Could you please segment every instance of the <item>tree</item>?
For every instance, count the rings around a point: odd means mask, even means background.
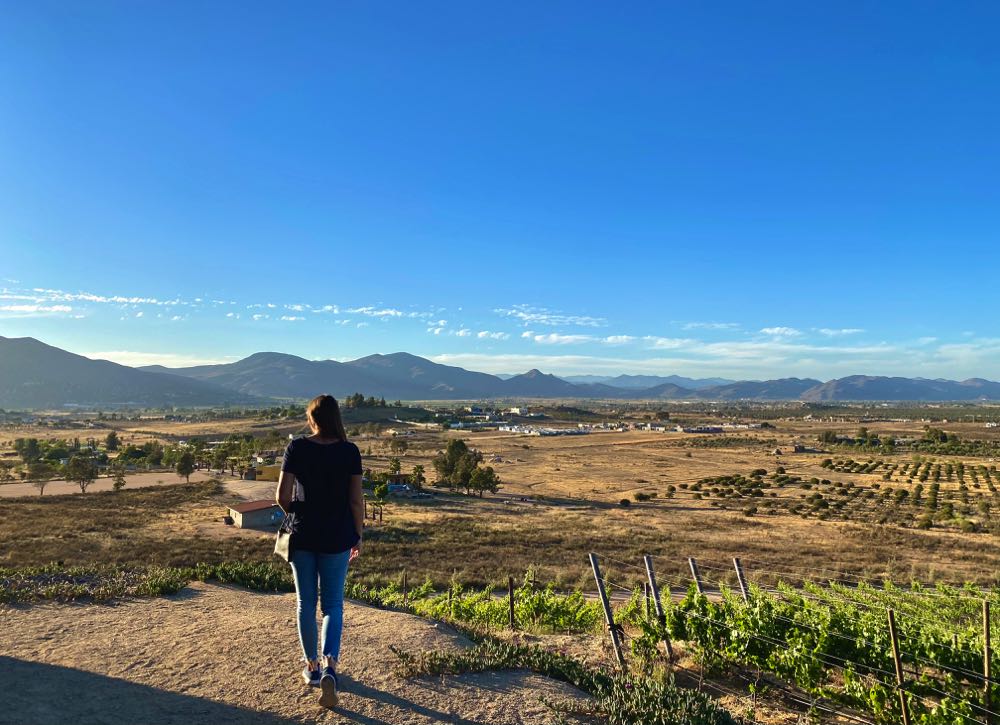
[[[14,476],[12,472],[15,465],[13,461],[0,460],[0,484],[9,483],[14,480]]]
[[[44,495],[44,489],[50,481],[54,475],[54,470],[52,466],[45,462],[36,462],[28,465],[27,470],[27,479],[34,487],[38,488],[40,495]]]
[[[224,447],[220,446],[212,450],[211,461],[212,468],[223,470],[227,460],[227,451]]]
[[[452,484],[465,490],[466,495],[470,495],[472,491],[472,479],[474,474],[478,468],[478,462],[474,456],[468,454],[460,458],[452,475]]]
[[[388,469],[390,474],[396,474],[400,473],[401,468],[401,464],[399,459],[395,457],[389,459],[388,465]]]
[[[178,476],[185,477],[187,483],[189,482],[190,476],[195,470],[195,464],[194,455],[190,450],[186,450],[181,453],[176,462],[175,469]]]
[[[111,473],[113,482],[112,487],[114,491],[120,491],[126,486],[126,476],[125,465],[115,462],[111,467]]]
[[[477,466],[471,474],[470,483],[470,487],[482,497],[485,491],[496,493],[499,487],[500,479],[492,467],[479,467]]]
[[[392,439],[389,444],[390,449],[393,453],[400,454],[405,454],[408,448],[408,444],[406,440],[398,437]]]
[[[67,464],[65,472],[66,480],[76,483],[80,487],[81,493],[85,493],[88,487],[96,480],[98,471],[96,465],[92,459],[86,456],[78,455],[74,455]]]
[[[426,481],[425,474],[425,470],[424,466],[419,464],[414,466],[410,479],[414,490],[419,491],[423,490],[424,485]]]
[[[471,493],[471,484],[472,476],[482,458],[478,452],[470,450],[462,439],[455,439],[450,441],[445,451],[437,456],[433,462],[439,481],[451,488],[464,488],[467,494]]]
[[[17,453],[25,464],[29,465],[40,460],[42,456],[42,451],[37,438],[19,438],[14,441],[14,448]]]

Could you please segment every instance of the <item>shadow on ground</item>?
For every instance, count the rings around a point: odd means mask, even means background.
[[[65,722],[86,723],[90,725],[120,725],[124,723],[141,723],[149,725],[191,725],[195,723],[238,723],[252,725],[290,725],[301,722],[270,713],[241,708],[198,697],[194,697],[71,668],[0,656],[0,679],[4,703],[0,713],[0,723],[15,725],[51,725]]]

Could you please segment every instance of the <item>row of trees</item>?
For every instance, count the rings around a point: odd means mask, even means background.
[[[879,450],[890,454],[895,448],[895,437],[888,433],[879,434],[871,431],[865,427],[860,427],[852,437],[844,437],[832,430],[826,430],[820,433],[818,437],[819,442],[830,445],[838,445],[851,446],[867,450]]]
[[[60,477],[79,486],[81,493],[85,493],[89,487],[98,477],[100,470],[94,458],[83,455],[75,455],[62,467],[43,460],[27,465],[25,478],[43,495],[46,487],[51,481]],[[196,470],[193,455],[188,451],[183,451],[177,457],[173,467],[176,473],[189,482],[191,474]],[[111,463],[108,470],[112,481],[112,490],[121,491],[126,485],[126,466],[124,462],[116,460]],[[0,467],[0,481],[4,470]]]
[[[354,393],[343,398],[343,406],[346,408],[383,408],[390,407],[384,397],[378,398],[371,396],[366,397],[360,393]],[[402,407],[402,402],[398,400],[393,403],[391,407]]]
[[[116,433],[112,430],[104,440],[103,446],[105,450],[100,450],[100,445],[96,439],[90,437],[83,443],[79,437],[65,440],[55,439],[19,438],[15,440],[13,446],[15,451],[26,466],[44,459],[48,461],[60,461],[85,451],[89,454],[102,458],[102,463],[107,461],[107,452],[113,452],[118,450],[120,441]]]

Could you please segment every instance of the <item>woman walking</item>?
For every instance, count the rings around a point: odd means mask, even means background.
[[[291,518],[291,563],[297,594],[298,633],[306,665],[302,674],[307,684],[321,687],[320,704],[331,709],[338,704],[337,665],[340,653],[343,618],[344,587],[349,563],[360,555],[364,518],[361,456],[357,446],[348,441],[336,398],[321,394],[307,405],[306,417],[313,434],[291,440],[285,451],[276,494],[277,503]],[[322,663],[317,655],[317,629],[316,614],[317,596],[322,610]]]

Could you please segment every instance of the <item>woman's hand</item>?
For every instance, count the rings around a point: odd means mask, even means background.
[[[356,559],[360,556],[362,548],[362,542],[359,540],[356,545],[351,548],[349,558],[349,563],[353,562]]]

